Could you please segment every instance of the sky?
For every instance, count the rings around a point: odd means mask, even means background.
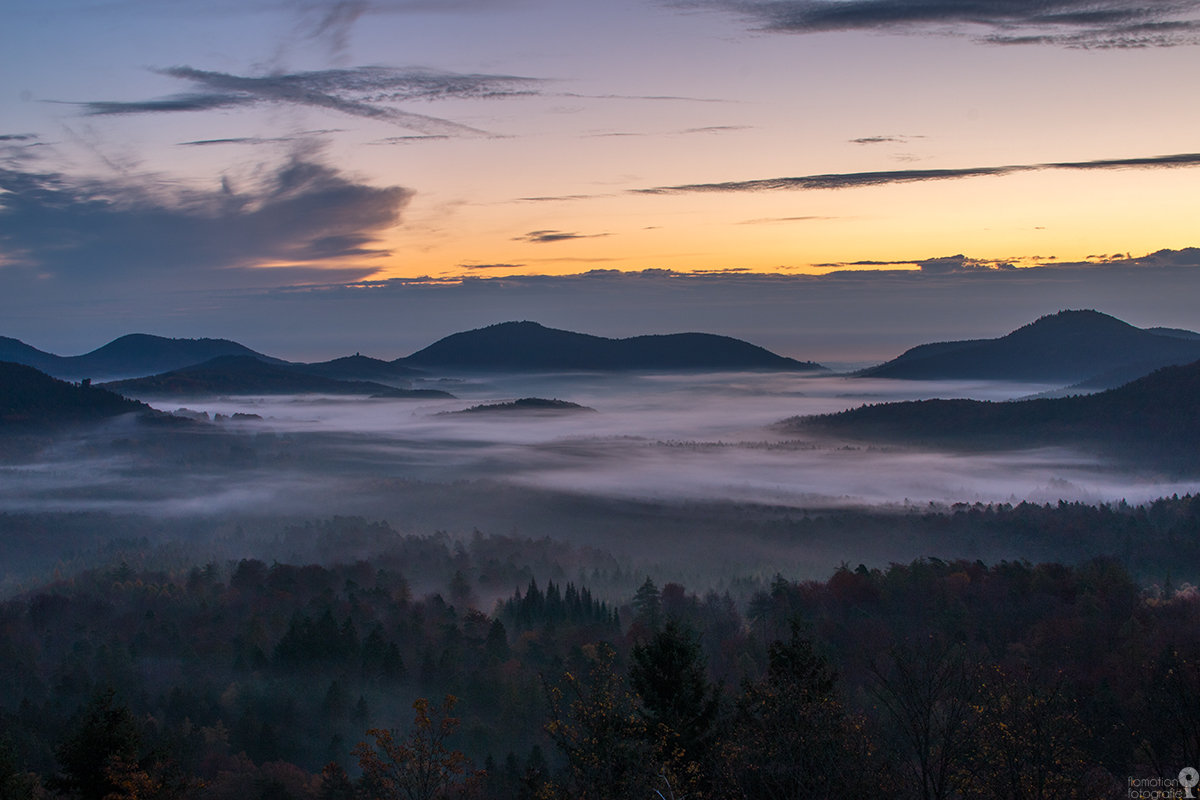
[[[0,333],[62,355],[85,352],[127,332],[232,338],[280,357],[313,360],[355,352],[395,359],[455,331],[518,318],[613,337],[694,329],[737,336],[797,358],[834,362],[882,360],[923,341],[995,336],[1063,308],[1096,308],[1139,325],[1200,329],[1200,190],[1200,0],[619,0],[603,3],[555,0],[7,0],[0,29]]]

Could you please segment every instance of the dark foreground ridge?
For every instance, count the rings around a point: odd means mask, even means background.
[[[557,399],[533,398],[521,398],[511,402],[492,404],[482,404],[458,411],[441,413],[447,415],[489,413],[510,414],[566,413],[585,412],[596,413],[596,409],[571,402]]]
[[[594,370],[613,371],[636,370],[689,370],[696,369],[821,371],[823,367],[813,362],[803,362],[778,355],[758,346],[730,337],[701,333],[638,336],[624,339],[614,339],[548,328],[533,321],[503,323],[448,336],[408,357],[393,363],[422,367],[444,367],[484,370]]]
[[[1119,388],[1087,396],[1007,402],[964,400],[930,400],[869,405],[836,414],[793,418],[780,423],[786,427],[860,439],[977,449],[1004,449],[1065,444],[1098,446],[1128,456],[1191,472],[1200,471],[1200,361],[1186,365],[1166,367]]]
[[[314,393],[348,395],[374,395],[391,391],[392,387],[377,383],[360,381],[343,381],[299,372],[290,367],[266,363],[250,356],[223,356],[198,365],[143,378],[107,383],[106,387],[125,395],[144,396],[181,396]]]
[[[1187,336],[1192,332],[1167,329],[1142,330],[1106,314],[1091,310],[1061,312],[1044,317],[1005,336],[995,339],[932,343],[912,348],[893,360],[859,373],[863,377],[928,380],[935,379],[1002,380],[1067,384],[1095,379],[1105,373],[1123,376],[1128,380],[1145,375],[1160,367],[1188,363],[1200,358],[1200,339]],[[1110,388],[1117,384],[1101,382],[1097,388]]]
[[[202,363],[221,356],[251,356],[267,363],[282,364],[286,362],[256,352],[236,342],[223,339],[174,339],[144,334],[130,334],[119,338],[95,350],[80,356],[64,357],[41,351],[15,339],[0,336],[0,359],[30,366],[55,377],[66,379],[96,379],[151,375]]]
[[[9,432],[50,428],[73,424],[98,421],[125,414],[152,411],[147,405],[95,386],[73,384],[56,379],[29,366],[8,362],[0,362],[0,431]]]

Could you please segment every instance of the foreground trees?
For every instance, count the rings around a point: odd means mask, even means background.
[[[602,642],[590,648],[585,675],[566,672],[559,684],[547,687],[550,715],[546,728],[566,761],[562,787],[568,795],[584,800],[615,800],[632,797],[649,797],[654,788],[658,762],[647,724],[638,711],[637,701],[615,669],[615,652],[610,644]]]
[[[448,746],[448,741],[459,726],[459,720],[451,715],[457,699],[449,694],[437,708],[423,697],[414,702],[415,721],[410,735],[404,741],[397,741],[390,730],[370,729],[366,733],[376,741],[373,747],[365,742],[359,743],[354,750],[362,775],[362,791],[373,800],[440,800],[447,798],[469,796],[473,791],[473,776],[468,774],[469,759],[459,751]],[[340,782],[340,776],[334,771],[327,781],[332,786]]]
[[[925,559],[881,569],[839,569],[826,581],[775,580],[700,597],[669,581],[660,590],[639,572],[601,602],[584,583],[592,570],[555,570],[552,543],[533,543],[548,581],[534,583],[512,543],[481,572],[464,553],[414,538],[411,564],[439,563],[461,603],[477,602],[488,586],[503,600],[491,612],[457,607],[435,592],[415,599],[403,576],[410,567],[383,559],[332,566],[269,564],[250,560],[156,574],[133,560],[0,604],[0,785],[6,798],[195,798],[199,800],[348,800],[475,795],[484,800],[586,797],[782,798],[884,795],[905,798],[1107,798],[1129,778],[1171,777],[1200,754],[1200,591],[1179,581],[1161,591],[1139,587],[1115,559],[1099,559],[1079,565]],[[451,707],[431,699],[448,695],[461,699]]]
[[[794,622],[787,641],[776,641],[769,649],[769,664],[766,678],[744,684],[724,737],[722,748],[722,785],[728,796],[774,800],[822,799],[875,793],[883,780],[881,765],[864,728],[865,720],[844,708],[837,685],[837,674]]]

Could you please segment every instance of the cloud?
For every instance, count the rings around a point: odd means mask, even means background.
[[[834,31],[862,31],[972,34],[980,41],[998,44],[1044,44],[1090,48],[1126,48],[1195,44],[1200,38],[1200,0],[996,0],[699,0],[678,4],[687,8],[706,7],[735,12],[756,22],[763,30],[788,33],[810,33]]]
[[[267,137],[243,137],[197,140],[177,143],[177,146],[205,146],[229,144],[248,145],[275,144],[302,141],[309,141],[314,137],[322,135],[341,132],[339,128],[308,131],[289,136]]]
[[[827,220],[834,219],[833,217],[821,216],[795,216],[793,217],[777,217],[759,218],[741,221],[735,224],[744,225],[749,225],[768,224],[792,222]]]
[[[80,103],[86,115],[97,116],[202,111],[273,104],[286,104],[320,108],[351,116],[388,122],[427,135],[487,135],[483,131],[448,120],[401,110],[389,104],[420,100],[461,99],[481,99],[536,95],[539,80],[514,76],[450,73],[416,68],[400,69],[372,66],[249,77],[179,66],[155,71],[161,74],[193,84],[195,90],[162,98],[139,101],[93,101]]]
[[[942,274],[999,269],[1011,270],[1016,269],[1015,265],[1008,261],[991,262],[968,258],[961,254],[952,256],[929,259],[917,262],[922,272],[937,274]]]
[[[731,182],[683,185],[630,190],[642,194],[678,194],[716,192],[750,192],[792,190],[836,189],[989,176],[1002,176],[1017,173],[1050,170],[1086,170],[1180,168],[1200,166],[1200,153],[1148,157],[1074,162],[1052,162],[1037,164],[949,169],[899,170],[851,173],[840,173]]]
[[[523,236],[514,237],[512,241],[520,241],[532,243],[551,243],[579,239],[604,237],[611,235],[607,233],[593,234],[583,234],[575,232],[565,232],[553,230],[531,231]]]
[[[521,268],[527,265],[521,264],[495,263],[493,264],[462,264],[456,265],[460,268],[472,270],[507,269]]]
[[[850,143],[861,144],[901,143],[906,143],[910,137],[902,136],[890,136],[876,135],[878,136],[863,137],[850,140]]]
[[[355,22],[370,9],[371,5],[367,0],[336,0],[335,2],[319,4],[316,8],[318,17],[307,33],[308,38],[325,42],[333,55],[341,55],[347,51],[350,30]]]
[[[918,267],[921,273],[933,275],[1024,269],[1092,269],[1100,267],[1144,268],[1200,267],[1200,248],[1183,248],[1179,250],[1166,249],[1136,257],[1128,253],[1092,255],[1082,262],[1061,262],[1052,256],[1011,257],[986,259],[968,257],[962,254],[931,258],[889,261],[855,261],[812,264],[820,268],[887,267]],[[872,271],[863,271],[859,274],[870,276]],[[877,271],[877,274],[890,274],[885,271]]]
[[[0,142],[17,142],[34,140],[40,137],[36,134],[4,134],[0,136]]]
[[[442,134],[440,135],[422,135],[408,136],[390,137],[367,143],[374,145],[386,145],[397,144],[406,145],[426,141],[436,141],[447,140],[453,137]]]
[[[602,194],[592,195],[582,194],[580,195],[548,196],[534,197],[527,197],[517,198],[514,202],[560,202],[593,199],[599,197],[611,197],[611,194]]]
[[[360,264],[362,258],[384,254],[375,245],[380,233],[396,224],[413,191],[402,187],[373,187],[349,177],[308,154],[298,154],[250,185],[239,187],[228,177],[215,189],[182,189],[154,175],[98,179],[0,166],[0,272],[20,270],[77,284],[156,280],[182,288],[218,285],[232,278],[231,270],[253,271],[259,283],[272,281],[252,267],[267,265],[310,265],[297,271],[282,270],[276,279],[308,281],[327,271],[331,261],[351,260],[346,277],[372,273]]]

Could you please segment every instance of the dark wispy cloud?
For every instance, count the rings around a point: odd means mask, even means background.
[[[741,221],[735,224],[744,225],[752,225],[810,221],[829,220],[835,218],[823,216],[794,216],[792,217],[779,217],[759,218]]]
[[[340,129],[326,129],[322,130],[306,131],[294,135],[271,137],[241,137],[197,140],[177,143],[177,146],[204,146],[234,144],[239,145],[257,145],[312,141],[314,137],[340,132]]]
[[[670,131],[662,133],[636,132],[603,132],[584,134],[584,138],[623,137],[642,137],[660,135],[674,136],[679,135],[706,134],[719,134],[750,129],[755,126],[741,125],[722,125],[690,128]]]
[[[540,80],[515,76],[450,73],[417,68],[403,69],[372,66],[249,77],[179,66],[155,71],[191,84],[194,90],[161,98],[138,101],[94,101],[79,103],[87,115],[98,116],[202,111],[273,104],[297,105],[324,109],[351,116],[388,122],[427,135],[486,135],[483,131],[445,119],[401,110],[392,104],[421,100],[501,98],[537,94]]]
[[[966,33],[986,42],[1001,44],[1049,44],[1079,47],[1123,48],[1193,44],[1200,40],[1200,0],[698,0],[685,2],[675,5],[717,8],[742,14],[767,31],[802,33],[858,30],[896,32]]]
[[[1080,262],[1063,262],[1052,256],[1038,256],[995,258],[975,258],[959,254],[948,256],[887,261],[867,260],[812,264],[813,267],[856,270],[865,267],[918,267],[922,274],[937,275],[1037,269],[1093,269],[1099,267],[1144,268],[1200,267],[1200,248],[1184,248],[1179,250],[1164,249],[1142,256],[1135,256],[1129,253],[1101,254],[1092,255]],[[864,270],[850,273],[864,276],[893,274],[885,270]]]
[[[540,230],[531,232],[518,237],[514,237],[512,241],[520,241],[532,243],[552,243],[580,239],[605,237],[611,235],[607,233],[591,234],[583,234],[575,232],[566,232],[554,230]]]
[[[18,142],[35,140],[39,137],[35,134],[0,134],[0,142]]]
[[[947,169],[899,170],[826,174],[730,182],[681,185],[630,190],[635,193],[648,194],[675,194],[717,192],[753,192],[791,190],[837,189],[990,176],[1001,176],[1019,173],[1049,170],[1090,170],[1180,168],[1200,166],[1200,153],[1148,157],[1072,162],[1050,162],[1037,164]]]
[[[902,144],[906,143],[912,139],[917,139],[926,138],[922,136],[888,135],[876,135],[872,136],[862,137],[849,140],[850,143],[863,145],[872,144],[884,144],[889,143]]]
[[[916,263],[923,272],[937,274],[944,274],[995,269],[1008,270],[1017,269],[1016,265],[1007,260],[997,261],[991,261],[969,258],[962,254],[958,254],[953,256],[924,259]]]
[[[443,134],[439,135],[422,135],[389,137],[367,143],[374,145],[406,145],[429,141],[438,141],[447,140],[453,137]]]
[[[220,285],[232,270],[270,265],[310,265],[318,271],[349,259],[350,274],[367,275],[373,270],[361,268],[361,258],[383,254],[376,244],[382,231],[396,224],[413,191],[402,187],[372,187],[320,162],[312,153],[296,155],[251,185],[241,186],[226,178],[214,189],[181,189],[157,176],[128,176],[117,179],[97,179],[24,169],[12,163],[0,164],[0,259],[6,271],[20,269],[77,284],[159,280],[181,286]]]
[[[509,269],[521,268],[527,266],[523,264],[493,263],[491,264],[462,264],[456,265],[460,268],[471,270]]]
[[[610,194],[598,194],[592,195],[584,194],[576,195],[548,196],[528,197],[518,198],[513,202],[557,202],[593,199],[599,197],[610,197],[614,195]]]

